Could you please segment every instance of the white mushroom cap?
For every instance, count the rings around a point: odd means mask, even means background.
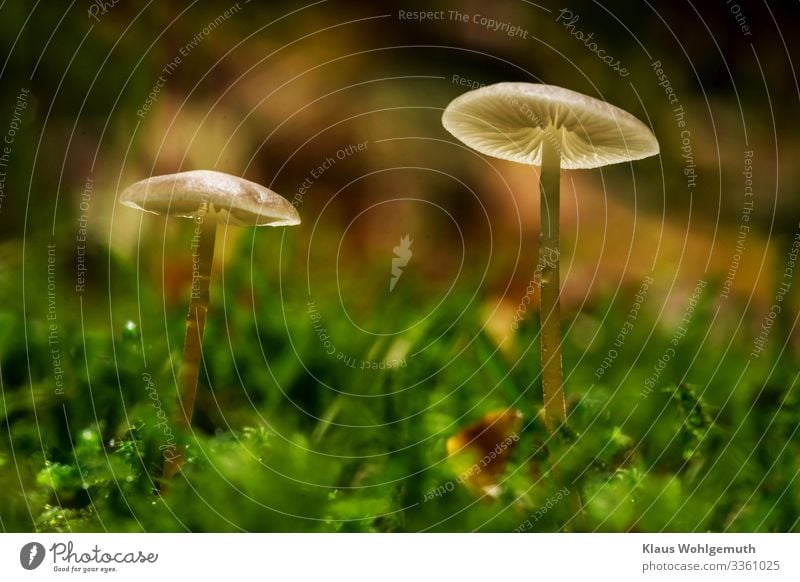
[[[499,83],[465,93],[452,101],[443,114],[442,123],[446,129],[465,144],[482,153],[504,159],[532,165],[541,165],[543,139],[553,139],[561,154],[561,167],[568,169],[591,168],[648,157],[659,153],[658,142],[649,128],[629,113],[607,103],[567,89],[551,85],[524,83]]]
[[[148,178],[137,182],[125,189],[120,196],[120,202],[126,206],[147,212],[193,218],[198,216],[204,204],[211,204],[219,215],[219,221],[242,226],[284,226],[300,224],[300,218],[294,206],[278,194],[258,184],[239,177],[215,171],[198,170]]]

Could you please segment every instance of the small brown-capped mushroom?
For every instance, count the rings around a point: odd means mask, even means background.
[[[541,223],[538,271],[540,278],[542,384],[546,424],[551,433],[567,421],[563,388],[560,321],[559,225],[560,169],[596,168],[611,164],[636,160],[659,153],[658,142],[649,128],[631,114],[600,100],[563,88],[549,85],[525,83],[499,83],[465,93],[452,101],[443,113],[442,123],[448,131],[471,148],[490,156],[541,167],[540,176]]]
[[[180,404],[176,422],[184,432],[189,430],[196,396],[202,352],[203,333],[209,305],[209,287],[217,227],[218,223],[242,226],[286,226],[300,224],[300,218],[294,206],[278,194],[256,183],[221,172],[200,170],[153,177],[134,183],[123,191],[119,200],[123,205],[150,213],[190,218],[197,222],[199,236],[193,258],[192,291],[187,319],[183,358],[179,376]],[[165,459],[160,492],[165,493],[167,484],[183,463],[184,450],[181,446],[174,455]]]

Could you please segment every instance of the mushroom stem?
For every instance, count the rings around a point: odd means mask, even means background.
[[[543,149],[540,176],[540,202],[541,224],[539,252],[540,287],[541,351],[542,377],[545,424],[551,435],[566,421],[566,410],[563,389],[560,322],[560,276],[559,267],[560,251],[559,246],[560,150],[553,134],[548,131],[543,142]]]
[[[205,323],[209,305],[209,289],[216,234],[217,221],[213,208],[209,203],[201,208],[196,219],[195,234],[192,241],[192,276],[191,299],[186,322],[186,331],[182,363],[179,375],[180,401],[175,422],[179,429],[179,433],[184,435],[189,431],[196,397],[202,354],[202,346]],[[165,459],[162,475],[162,495],[166,490],[166,485],[178,471],[183,463],[185,447],[180,443],[173,456]]]

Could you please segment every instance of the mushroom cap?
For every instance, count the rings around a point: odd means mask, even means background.
[[[443,126],[457,138],[472,148],[487,155],[531,165],[541,165],[543,139],[554,139],[561,154],[561,167],[568,169],[591,168],[648,157],[659,153],[659,145],[651,130],[643,123],[627,112],[600,100],[557,86],[527,83],[498,83],[465,93],[452,101],[445,110],[442,119]]]
[[[197,170],[148,178],[134,183],[122,192],[119,201],[126,206],[150,213],[192,218],[198,217],[204,204],[211,204],[219,215],[218,221],[241,226],[284,226],[300,224],[300,218],[294,206],[285,198],[261,185],[239,177],[215,171]]]

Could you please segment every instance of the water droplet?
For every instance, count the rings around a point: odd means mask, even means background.
[[[137,324],[130,320],[125,323],[123,328],[122,335],[123,339],[128,340],[133,340],[138,339],[139,335],[139,330]]]

